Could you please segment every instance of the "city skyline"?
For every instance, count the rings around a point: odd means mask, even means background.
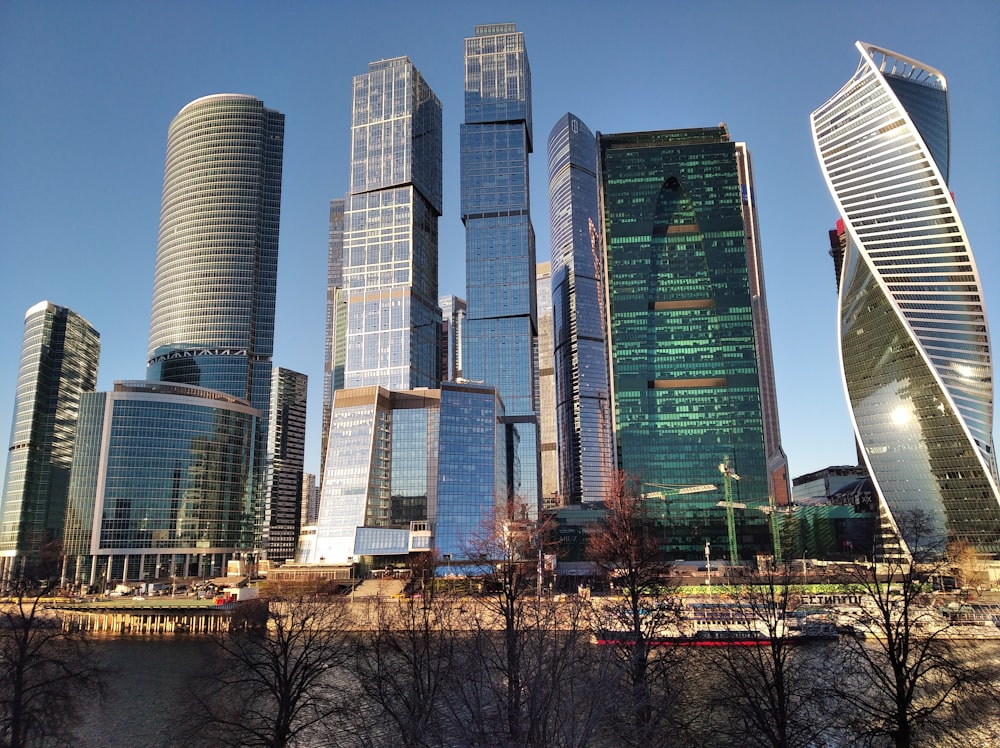
[[[10,423],[23,311],[43,298],[73,308],[103,332],[99,390],[108,390],[114,379],[138,379],[145,342],[165,126],[181,105],[203,95],[232,90],[259,97],[286,114],[288,127],[274,364],[309,373],[312,379],[305,469],[316,473],[319,460],[325,252],[329,201],[347,192],[349,99],[342,92],[354,71],[369,60],[408,54],[445,104],[445,183],[440,294],[464,296],[464,242],[457,197],[458,127],[462,117],[462,40],[476,24],[511,21],[525,34],[532,59],[535,125],[545,134],[565,111],[574,111],[594,130],[614,132],[705,126],[725,120],[734,140],[745,141],[753,152],[783,438],[792,476],[854,460],[854,446],[836,353],[836,295],[830,279],[825,232],[838,217],[811,152],[807,115],[841,84],[857,38],[900,50],[946,72],[952,92],[952,177],[950,181],[984,280],[987,311],[996,319],[999,259],[986,249],[1000,230],[985,182],[997,170],[997,155],[977,145],[975,134],[998,120],[996,84],[989,76],[999,47],[997,12],[985,3],[968,3],[946,36],[925,21],[933,6],[909,16],[865,17],[861,4],[847,6],[837,17],[759,9],[753,18],[734,4],[728,8],[733,27],[698,39],[695,87],[655,74],[654,23],[628,6],[601,31],[618,71],[632,66],[647,73],[602,89],[598,65],[569,57],[571,29],[592,28],[597,16],[575,19],[554,10],[513,6],[499,16],[457,7],[425,40],[408,37],[407,10],[393,4],[395,19],[378,40],[347,40],[337,52],[318,51],[319,41],[303,33],[307,26],[321,27],[318,8],[294,5],[276,31],[279,50],[298,44],[302,52],[272,71],[240,54],[209,51],[206,38],[153,9],[111,4],[87,12],[59,3],[41,3],[41,10],[16,1],[0,9],[0,91],[10,108],[0,155],[0,224],[5,227],[2,271],[16,280],[0,307],[0,421]],[[543,149],[536,148],[530,162],[535,187],[532,203],[540,262],[549,258]],[[163,43],[144,32],[153,28],[167,41],[182,41],[193,51],[191,66],[157,73],[146,64],[157,59]],[[230,24],[249,39],[266,18],[235,19],[225,3],[206,10],[208,29]],[[316,102],[314,86],[289,87],[287,80],[317,72],[320,59],[330,101]],[[102,121],[64,114],[83,103],[80,96],[120,114]],[[701,58],[717,57],[709,66],[741,70],[734,85],[717,83]],[[760,33],[760,43],[746,55],[741,20]],[[653,106],[647,97],[650,81],[662,81],[664,103]],[[786,23],[801,28],[803,40],[788,34]],[[697,21],[695,10],[668,17]],[[350,24],[354,12],[334,14]]]

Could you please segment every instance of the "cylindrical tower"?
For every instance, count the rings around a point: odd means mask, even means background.
[[[148,353],[147,379],[203,386],[249,400],[257,409],[267,412],[273,339],[283,145],[284,115],[268,109],[255,97],[236,94],[219,94],[198,99],[183,108],[169,126]]]

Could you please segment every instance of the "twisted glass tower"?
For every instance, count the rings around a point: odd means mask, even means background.
[[[846,227],[847,239],[841,275],[838,324],[843,375],[855,431],[881,502],[906,538],[905,516],[916,510],[929,519],[931,539],[965,541],[986,553],[1000,556],[1000,508],[992,433],[992,367],[987,324],[979,277],[967,238],[949,188],[949,131],[947,82],[942,73],[916,60],[858,41],[861,59],[856,72],[838,93],[811,114],[813,136],[822,172]]]

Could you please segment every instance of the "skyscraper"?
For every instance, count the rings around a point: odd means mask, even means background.
[[[441,315],[438,305],[438,222],[442,209],[442,114],[440,102],[409,58],[399,57],[370,63],[368,72],[353,79],[352,137],[350,187],[345,216],[343,281],[346,291],[347,315],[345,387],[377,386],[398,390],[437,386],[441,378],[439,350]]]
[[[267,413],[271,381],[283,148],[284,115],[268,109],[254,96],[221,94],[200,98],[185,106],[169,125],[149,340],[147,380],[197,385],[245,399],[263,413]]]
[[[218,94],[197,99],[184,107],[171,122],[168,133],[148,354],[147,380],[196,385],[245,399],[262,414],[255,449],[259,474],[255,482],[255,548],[262,545],[265,480],[265,431],[270,405],[284,129],[284,114],[268,109],[255,97],[236,94]]]
[[[186,105],[171,122],[168,132],[147,364],[146,382],[117,382],[112,393],[95,393],[81,412],[70,491],[66,549],[70,575],[78,581],[146,578],[168,571],[177,574],[219,572],[234,556],[263,550],[267,508],[267,425],[270,412],[284,117],[250,95],[220,94],[200,98]]]
[[[393,476],[401,487],[405,467],[424,473],[417,482],[424,487],[429,476],[413,454],[429,450],[428,426],[407,428],[408,414],[393,419],[395,397],[413,389],[440,386],[442,322],[437,300],[438,233],[442,188],[442,114],[439,100],[407,57],[371,62],[366,73],[354,77],[350,189],[347,200],[343,244],[343,280],[347,320],[344,388],[334,391],[315,540],[307,560],[343,563],[357,554],[396,551],[410,542],[403,539],[415,517],[426,524],[429,508],[427,491],[404,489],[392,496]],[[421,400],[415,395],[402,403]]]
[[[744,144],[731,142],[725,126],[709,128],[606,135],[598,134],[599,170],[615,420],[619,465],[649,487],[718,484],[724,456],[743,479],[735,483],[736,498],[750,507],[737,515],[736,535],[741,558],[772,548],[764,514],[753,507],[766,506],[770,495],[787,501],[788,479],[777,431],[770,371],[769,335],[765,318],[759,318],[764,302],[752,183]],[[665,504],[666,546],[674,556],[697,558],[703,553],[705,540],[725,538],[727,524],[716,505],[721,495],[706,493],[669,496]]]
[[[5,583],[24,575],[42,577],[59,569],[39,569],[45,544],[62,538],[69,481],[81,395],[95,390],[100,347],[99,334],[85,319],[70,309],[43,301],[27,309],[2,504],[0,508],[0,582]]]
[[[911,541],[908,514],[918,509],[930,523],[929,541],[961,540],[994,557],[1000,555],[1000,504],[993,439],[992,362],[980,281],[969,243],[949,188],[949,130],[947,82],[943,74],[920,61],[859,41],[860,65],[845,85],[811,115],[812,132],[821,169],[844,223],[847,235],[840,281],[838,329],[843,376],[857,438],[883,508],[887,508],[905,541]]]
[[[275,367],[272,376],[271,408],[268,421],[266,494],[260,518],[263,539],[261,549],[269,560],[280,562],[294,558],[300,524],[307,404],[308,376],[282,367]]]
[[[468,379],[496,386],[506,408],[509,429],[510,489],[534,510],[539,506],[540,492],[537,375],[537,320],[535,278],[535,239],[530,217],[528,157],[532,150],[531,79],[523,35],[514,24],[477,25],[474,36],[465,40],[465,121],[461,128],[461,213],[466,232],[466,289],[468,306],[463,349],[463,374]]]
[[[465,299],[452,295],[440,297],[439,302],[443,320],[442,355],[445,360],[442,365],[442,378],[451,381],[463,377],[462,360],[462,338],[467,306]]]
[[[323,476],[329,435],[330,414],[333,404],[334,392],[344,387],[344,362],[346,354],[346,303],[343,285],[343,252],[345,199],[330,200],[328,243],[326,314],[326,331],[324,351],[324,368],[320,467],[319,476]]]
[[[538,409],[540,444],[540,462],[542,507],[553,508],[560,504],[556,425],[554,357],[553,349],[554,343],[551,273],[549,261],[536,265],[536,283],[538,318],[538,348],[539,354],[538,381],[539,401]]]
[[[591,229],[599,223],[596,141],[592,132],[573,114],[565,114],[553,127],[548,140],[548,165],[552,279],[552,301],[554,309],[556,408],[560,486],[565,503],[600,502],[606,497],[615,463],[603,297],[603,270],[599,244],[595,245]]]

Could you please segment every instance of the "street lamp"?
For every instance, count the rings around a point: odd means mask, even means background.
[[[706,538],[705,545],[705,553],[706,563],[707,579],[708,597],[710,598],[712,593],[711,590],[711,576],[710,553],[710,541]]]
[[[802,566],[803,582],[804,586],[808,584],[806,561],[807,549],[803,549]]]

